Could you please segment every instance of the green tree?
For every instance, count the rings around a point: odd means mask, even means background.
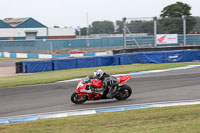
[[[196,21],[196,25],[193,27],[193,31],[200,31],[200,17],[195,17]]]
[[[183,34],[183,19],[180,17],[173,17],[165,18],[166,17],[159,19],[158,22],[158,26],[157,24],[158,29],[157,31],[158,33],[167,34]]]
[[[142,29],[144,25],[143,26],[143,22],[139,20],[140,21],[137,20],[135,21],[131,21],[131,22],[127,24],[127,26],[131,33],[140,33],[144,30]]]
[[[183,15],[186,16],[190,16],[191,14],[190,12],[191,8],[188,4],[180,2],[176,2],[175,4],[172,4],[165,7],[164,8],[161,12],[163,13],[159,16],[164,17],[182,17]]]
[[[94,21],[90,26],[90,31],[89,29],[90,34],[113,34],[114,32],[114,23],[110,21],[105,21],[107,20],[103,21]]]
[[[186,27],[187,27],[186,31],[188,32],[191,31],[196,23],[196,22],[195,18],[190,16],[191,14],[190,12],[191,8],[188,4],[180,2],[176,2],[175,4],[172,4],[165,7],[163,9],[161,12],[161,19],[158,20],[158,33],[167,33],[182,34],[183,32],[183,23],[182,16],[185,16],[186,18],[187,23]]]
[[[82,27],[84,28],[80,28],[81,35],[85,36],[86,34],[87,36],[87,27]]]
[[[124,33],[123,32],[123,22],[119,20],[117,20],[116,23],[116,29],[115,33],[120,34]]]
[[[145,33],[152,34],[153,32],[153,21],[147,21],[137,20],[134,20],[130,21],[128,24],[127,22],[127,26],[131,33]],[[122,34],[123,32],[123,22],[121,21],[116,21],[116,27],[117,25],[116,33],[118,33]]]

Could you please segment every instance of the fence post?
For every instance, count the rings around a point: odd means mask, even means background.
[[[53,52],[53,46],[52,42],[49,42],[50,50],[50,54],[54,53]]]
[[[154,47],[157,47],[157,42],[156,38],[157,34],[157,17],[155,17],[153,18],[154,22]]]
[[[126,49],[126,17],[124,17],[123,20],[123,48]]]
[[[186,17],[184,16],[182,16],[183,22],[183,46],[186,46]]]
[[[89,47],[90,43],[89,45],[89,17],[87,12],[86,14],[86,26],[87,24],[86,33],[86,48]]]

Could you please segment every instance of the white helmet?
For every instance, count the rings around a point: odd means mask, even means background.
[[[100,79],[103,75],[103,71],[100,69],[96,69],[98,70],[94,71],[94,77],[98,79]]]

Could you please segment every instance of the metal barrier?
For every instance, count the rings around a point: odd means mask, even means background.
[[[21,63],[16,63],[16,67],[19,73],[21,70],[20,66],[21,67],[22,67],[24,73],[29,73],[40,72],[56,70],[70,69],[81,68],[95,67],[104,66],[120,65],[133,64],[140,63],[144,64],[151,63],[164,63],[181,62],[185,62],[197,60],[200,60],[200,50],[175,50],[173,51],[169,51],[139,52],[124,54],[120,54],[112,56],[95,57],[79,58],[55,60],[35,61],[23,61],[21,66]]]
[[[21,53],[43,53],[61,52],[65,53],[70,50],[74,49],[78,49],[83,51],[87,53],[87,52],[92,50],[101,51],[106,51],[111,50],[118,49],[123,47],[123,38],[121,37],[110,37],[108,38],[88,39],[88,44],[86,46],[86,41],[87,39],[76,39],[56,40],[49,40],[45,41],[41,40],[33,40],[13,41],[0,41],[0,52]],[[152,47],[154,42],[154,40],[153,36],[149,35],[150,36],[136,37],[135,38],[136,40],[141,47]],[[187,43],[186,47],[187,46],[194,45],[200,45],[200,35],[187,35],[186,37]],[[178,38],[178,44],[158,45],[157,46],[157,47],[170,46],[182,46],[183,44],[183,35],[179,35]],[[134,47],[135,43],[136,42],[130,42],[126,44],[129,48]]]

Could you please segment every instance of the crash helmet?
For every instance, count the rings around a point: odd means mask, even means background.
[[[98,70],[94,71],[94,77],[98,79],[100,79],[103,75],[104,72],[100,69],[96,69]]]

